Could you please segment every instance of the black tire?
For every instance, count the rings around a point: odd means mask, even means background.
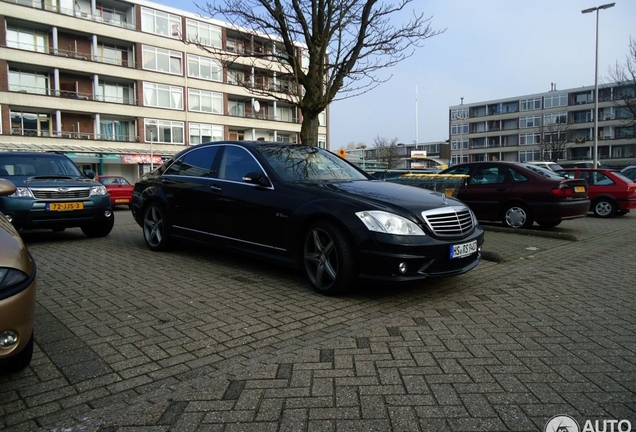
[[[143,233],[147,246],[154,251],[166,251],[174,248],[176,244],[175,240],[171,238],[170,232],[171,230],[171,224],[166,211],[162,206],[156,203],[151,203],[144,209],[143,224]]]
[[[114,225],[114,213],[110,210],[110,215],[98,222],[88,226],[81,227],[82,232],[88,237],[93,238],[98,238],[107,236],[112,230]]]
[[[344,293],[352,288],[357,276],[357,272],[353,249],[342,230],[331,223],[324,221],[320,221],[311,225],[304,236],[303,249],[303,266],[306,274],[315,290],[326,295],[334,295]]]
[[[614,201],[608,198],[601,198],[597,200],[592,204],[592,210],[595,216],[602,218],[607,218],[615,216],[617,213],[617,207]]]
[[[34,349],[34,337],[33,332],[31,336],[27,345],[23,348],[21,352],[7,360],[2,366],[2,371],[8,373],[13,373],[21,370],[27,367],[31,362]]]
[[[507,206],[502,213],[502,222],[504,226],[517,229],[520,228],[530,228],[533,224],[533,218],[531,214],[526,206],[522,204],[518,204],[514,203]]]
[[[539,226],[546,228],[552,228],[558,226],[562,221],[558,220],[560,221],[536,221]]]

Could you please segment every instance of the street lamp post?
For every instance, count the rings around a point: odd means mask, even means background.
[[[598,36],[599,10],[606,9],[613,7],[616,3],[609,3],[603,5],[582,10],[583,14],[594,12],[596,12],[596,21],[595,44],[595,78],[594,101],[594,126],[593,165],[596,168],[598,164]]]
[[[459,111],[458,109],[457,117],[460,121],[459,127],[460,129],[460,140],[459,145],[460,149],[460,153],[459,164],[463,163],[463,121],[467,118],[464,114],[463,101],[464,97],[461,97],[461,101],[462,109],[461,107]]]

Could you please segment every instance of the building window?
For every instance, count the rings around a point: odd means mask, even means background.
[[[535,116],[524,116],[519,118],[519,128],[526,128],[539,127],[541,124],[541,116],[537,115]]]
[[[33,51],[43,53],[49,53],[48,44],[48,37],[47,33],[38,30],[13,27],[8,27],[6,35],[6,46],[10,48],[17,48],[17,49]]]
[[[519,137],[519,144],[521,145],[525,145],[540,144],[540,134],[538,133],[528,133],[526,134],[520,134]]]
[[[562,94],[546,96],[544,99],[544,109],[559,107],[566,106],[568,105],[568,96],[566,92]]]
[[[100,138],[98,138],[102,140],[121,141],[132,141],[130,133],[131,128],[131,124],[128,122],[124,122],[116,120],[100,120]]]
[[[470,118],[469,117],[469,109],[467,108],[458,108],[460,109],[455,109],[451,110],[451,120],[464,119]]]
[[[245,104],[243,101],[229,100],[228,101],[228,112],[230,116],[245,117]]]
[[[17,111],[10,111],[11,127],[11,135],[37,136],[48,137],[51,131],[51,121],[50,114],[46,113],[23,112]]]
[[[183,58],[181,52],[175,51],[144,45],[142,49],[143,59],[143,69],[180,75],[182,74],[182,64]]]
[[[191,77],[217,81],[222,81],[222,66],[219,60],[193,55],[188,55],[188,76]]]
[[[534,161],[538,161],[542,160],[541,157],[541,152],[538,150],[525,150],[519,152],[519,161],[521,162]]]
[[[216,114],[223,114],[223,94],[221,93],[207,91],[194,89],[189,89],[188,106],[188,111],[202,112]]]
[[[536,110],[541,109],[541,98],[539,97],[537,98],[532,98],[524,99],[520,100],[520,111]]]
[[[143,82],[144,106],[177,109],[183,109],[183,87],[172,86],[161,84]]]
[[[562,125],[567,123],[567,113],[565,112],[561,112],[559,113],[545,114],[544,117],[544,123],[542,123],[546,126],[560,124]]]
[[[25,71],[11,68],[9,71],[8,82],[10,91],[32,93],[45,95],[49,95],[49,79],[48,75],[35,72]]]
[[[128,56],[128,50],[123,47],[118,47],[114,45],[98,44],[95,50],[95,60],[103,63],[128,66],[127,60]]]
[[[204,124],[192,123],[189,126],[189,141],[190,145],[193,145],[208,142],[216,141],[220,141],[224,139],[224,127],[221,125]]]
[[[319,115],[318,117],[320,126],[326,126],[327,124],[327,118],[326,111],[322,111]]]
[[[119,83],[101,81],[98,86],[98,94],[95,96],[96,100],[118,103],[129,104],[135,104],[135,101],[133,97],[134,92],[130,85]]]
[[[468,139],[463,139],[461,140],[455,139],[451,141],[451,150],[455,150],[457,151],[461,149],[463,150],[466,149],[466,150],[469,148]]]
[[[296,112],[294,107],[284,106],[279,106],[277,109],[277,116],[276,120],[278,120],[286,122],[296,122],[297,118],[295,114]]]
[[[451,135],[468,134],[468,123],[465,123],[461,124],[453,124],[451,127]]]
[[[221,28],[217,26],[189,19],[187,19],[186,22],[187,40],[197,42],[205,46],[209,46],[219,48],[223,47],[222,46]]]
[[[184,145],[184,122],[162,120],[146,119],[144,124],[145,128],[145,142],[152,142],[164,144],[175,144]]]
[[[318,135],[318,147],[326,149],[326,136],[324,135]]]
[[[151,33],[176,38],[180,38],[181,34],[180,27],[181,29],[181,17],[177,15],[174,15],[159,11],[142,7],[141,10],[142,17],[141,28],[143,32]]]

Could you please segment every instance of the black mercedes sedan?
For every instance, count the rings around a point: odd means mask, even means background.
[[[458,200],[440,193],[415,187],[374,180],[371,176],[335,154],[317,147],[273,142],[220,141],[192,146],[183,150],[135,184],[131,208],[136,222],[142,227],[145,242],[152,251],[170,250],[181,240],[194,240],[275,261],[303,270],[314,288],[323,294],[332,295],[347,291],[361,281],[391,282],[410,282],[432,277],[458,275],[473,269],[480,262],[483,232],[471,210]]]

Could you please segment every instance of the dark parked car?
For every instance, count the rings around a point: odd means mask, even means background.
[[[108,235],[113,228],[114,218],[108,194],[105,187],[94,180],[94,174],[91,170],[83,174],[70,158],[61,154],[46,152],[0,152],[0,177],[10,181],[16,186],[16,190],[12,195],[0,197],[0,209],[17,229],[50,229],[58,231],[73,227],[79,227],[88,237],[102,237]]]
[[[440,174],[462,174],[470,176],[457,192],[457,198],[470,206],[480,221],[500,221],[506,226],[513,228],[530,228],[534,222],[544,227],[553,227],[565,220],[586,216],[590,203],[587,194],[587,183],[583,180],[569,179],[547,169],[524,163],[499,161],[463,163],[445,170]]]
[[[33,352],[33,333],[34,313],[36,301],[36,264],[16,229],[0,211],[0,373],[7,373],[14,372],[28,366],[31,361]],[[0,197],[4,197],[15,192],[16,188],[12,183],[6,180],[0,179]]]
[[[132,194],[134,187],[127,179],[122,176],[110,175],[105,175],[103,176],[99,176],[95,179],[104,185],[110,197],[110,201],[112,206],[122,205],[129,206],[132,199]]]
[[[590,209],[597,217],[610,217],[618,215],[623,215],[636,208],[636,183],[617,170],[608,169],[578,168],[571,168],[558,171],[560,173],[566,173],[569,178],[584,179],[588,182],[588,194],[591,201],[591,205]]]
[[[196,240],[273,260],[303,269],[316,290],[326,294],[340,293],[352,287],[358,279],[390,282],[417,281],[428,277],[458,275],[473,269],[480,261],[483,232],[469,208],[457,200],[432,191],[372,179],[368,174],[333,153],[316,147],[278,143],[240,141],[202,144],[183,150],[137,183],[133,194],[132,211],[150,250],[168,250],[180,239]]]

